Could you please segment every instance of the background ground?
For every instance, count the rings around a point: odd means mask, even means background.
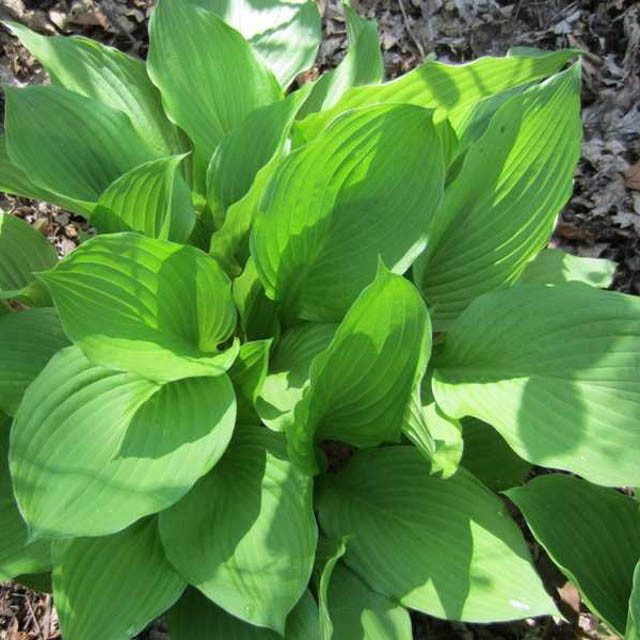
[[[577,170],[574,195],[562,214],[553,243],[578,255],[609,258],[619,263],[614,289],[639,295],[640,291],[640,3],[627,0],[352,0],[359,12],[378,21],[387,73],[390,79],[413,68],[430,55],[447,62],[468,61],[483,55],[502,55],[513,45],[532,45],[543,48],[579,47],[598,57],[584,61],[583,108],[584,137],[583,157]],[[136,55],[146,55],[146,26],[153,0],[0,0],[0,19],[17,19],[43,33],[81,34],[92,37]],[[612,638],[584,608],[575,589],[565,584],[538,546],[531,542],[534,556],[549,588],[561,597],[563,610],[571,623],[558,623],[551,619],[485,626],[444,623],[419,614],[414,616],[415,638],[432,640]],[[31,591],[14,582],[0,587],[0,640],[54,640],[60,637],[51,596]],[[85,222],[51,206],[0,194],[0,207],[26,218],[50,237],[62,255],[71,250],[87,230]],[[40,82],[46,79],[38,65],[7,33],[0,31],[0,83],[18,84]],[[345,53],[346,33],[338,0],[320,0],[324,15],[325,38],[314,74],[335,66]],[[162,640],[167,638],[160,623],[140,636],[140,640]]]

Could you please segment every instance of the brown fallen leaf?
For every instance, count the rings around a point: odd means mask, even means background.
[[[628,188],[635,190],[640,191],[640,160],[633,165],[624,173],[625,179],[625,183]]]

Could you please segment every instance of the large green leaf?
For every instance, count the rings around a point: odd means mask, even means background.
[[[616,269],[616,262],[604,259],[578,257],[557,249],[548,248],[543,250],[527,264],[518,283],[527,284],[539,284],[556,285],[574,281],[581,282],[599,288],[608,288],[612,284]]]
[[[237,358],[229,371],[229,376],[235,388],[238,406],[237,418],[238,424],[259,424],[259,418],[255,409],[255,404],[259,395],[267,373],[269,361],[269,356],[272,340],[258,340],[244,343],[241,347]]]
[[[621,634],[626,630],[629,598],[632,590],[634,569],[640,557],[640,506],[634,499],[624,496],[613,489],[598,487],[580,479],[565,475],[555,474],[539,476],[523,487],[513,488],[506,492],[509,498],[514,501],[525,517],[532,532],[554,561],[577,587],[591,610]]]
[[[154,154],[134,129],[128,116],[122,112],[60,87],[48,86],[33,86],[20,89],[5,86],[7,144],[9,156],[12,162],[25,172],[36,185],[66,197],[82,201],[96,201],[104,190],[117,178],[139,164],[154,158]]]
[[[225,450],[235,424],[235,401],[232,386],[226,375],[181,380],[161,386],[132,374],[109,370],[88,361],[76,346],[58,352],[27,390],[13,425],[10,456],[11,470],[18,504],[33,534],[41,537],[98,536],[118,531],[141,517],[167,508],[186,494],[198,478],[208,472]]]
[[[25,523],[21,516],[15,501],[8,463],[9,435],[10,419],[0,413],[0,517],[2,532],[0,539],[0,583],[13,578],[21,574],[31,574],[50,570],[50,541],[44,541],[28,542],[28,531]]]
[[[251,625],[233,616],[209,600],[195,589],[188,589],[179,601],[170,611],[168,616],[169,630],[172,640],[279,640],[283,637],[272,630]],[[312,595],[307,589],[298,603],[287,618],[284,640],[318,640],[318,609]]]
[[[352,88],[331,108],[316,114],[312,114],[300,122],[299,129],[303,139],[312,140],[338,115],[350,109],[384,102],[408,103],[436,110],[435,119],[436,123],[448,116],[457,134],[461,129],[460,125],[468,121],[468,112],[477,101],[510,88],[549,76],[559,70],[577,52],[567,50],[539,55],[514,56],[501,58],[483,57],[471,63],[451,65],[429,60],[412,71],[390,82],[381,85]]]
[[[197,217],[191,201],[191,193],[181,175],[180,166],[184,156],[171,156],[143,164],[133,169],[113,182],[101,196],[91,216],[91,222],[100,232],[109,233],[124,231],[136,231],[154,238],[167,239],[178,242],[186,242],[192,231]]]
[[[377,24],[375,20],[365,20],[353,9],[349,0],[343,0],[343,4],[348,40],[348,50],[338,67],[331,71],[322,75],[315,85],[309,99],[302,109],[301,114],[306,115],[310,113],[327,109],[337,103],[341,96],[349,89],[356,86],[379,83],[383,80],[384,68],[380,42],[377,32]]]
[[[411,105],[379,105],[350,113],[339,119],[318,139],[288,156],[279,166],[262,200],[251,238],[251,251],[268,296],[281,302],[289,314],[305,319],[321,322],[338,322],[361,291],[375,276],[379,255],[395,273],[404,273],[426,244],[430,220],[440,203],[443,189],[444,169],[439,139],[428,111]]]
[[[236,314],[232,301],[230,281],[210,256],[193,247],[145,237],[130,232],[97,237],[84,243],[50,271],[39,274],[51,293],[67,333],[91,360],[108,367],[137,373],[153,380],[164,381],[199,375],[217,375],[230,366],[237,350],[218,353],[218,346],[230,336],[235,326]]]
[[[629,602],[625,640],[638,640],[640,637],[640,560],[635,569],[633,579],[633,587]]]
[[[256,407],[263,422],[274,431],[285,431],[289,425],[293,424],[295,407],[302,398],[303,394],[309,383],[310,367],[313,359],[329,345],[337,329],[337,324],[303,323],[285,332],[275,348],[271,359],[269,372],[264,382]]]
[[[310,368],[310,382],[302,401],[295,407],[295,419],[287,431],[290,455],[297,463],[311,471],[317,470],[313,445],[318,440],[336,440],[360,447],[368,447],[399,440],[404,417],[412,392],[423,376],[431,349],[431,326],[425,305],[417,290],[409,281],[380,266],[376,279],[362,293],[350,308],[327,349],[314,358]]]
[[[312,505],[312,483],[286,457],[284,438],[263,427],[245,427],[240,430],[220,463],[178,504],[160,514],[160,531],[169,559],[184,577],[217,604],[233,615],[249,623],[284,633],[286,616],[304,592],[312,570],[317,534]]]
[[[337,539],[352,534],[344,560],[373,590],[407,606],[441,618],[481,622],[496,621],[558,613],[533,568],[525,541],[502,501],[463,469],[447,480],[432,477],[427,461],[413,447],[395,446],[357,452],[344,472],[327,477],[319,502],[320,525],[327,535]]]
[[[499,108],[483,136],[469,149],[458,177],[447,189],[442,207],[438,214],[428,247],[414,264],[414,280],[422,290],[432,310],[434,327],[445,330],[473,299],[486,292],[508,286],[518,279],[530,261],[548,242],[558,213],[571,195],[574,171],[579,157],[582,125],[579,112],[580,92],[580,64],[514,97]]]
[[[273,72],[283,88],[288,87],[297,74],[313,66],[322,37],[320,16],[317,3],[312,0],[296,0],[285,2],[281,0],[190,0],[193,2],[220,15],[224,20],[244,36]]]
[[[147,76],[144,62],[94,40],[81,37],[44,37],[17,23],[5,23],[21,42],[43,65],[50,75],[52,83],[102,103],[126,114],[141,137],[156,153],[167,156],[181,150],[176,128],[167,118],[163,110],[160,95]]]
[[[241,35],[222,21],[217,15],[193,4],[187,0],[159,0],[149,25],[150,41],[149,56],[147,66],[150,77],[160,90],[167,113],[190,137],[195,147],[196,186],[203,190],[205,172],[212,154],[225,135],[241,124],[249,113],[259,107],[277,101],[281,96],[281,91],[273,75],[262,63]]]
[[[146,625],[174,604],[184,590],[186,585],[166,560],[158,532],[156,518],[149,518],[133,525],[126,530],[107,537],[85,538],[54,542],[52,551],[54,565],[53,578],[54,598],[62,632],[66,640],[127,640],[143,630]]]
[[[70,343],[62,329],[58,315],[53,308],[39,308],[10,314],[0,317],[0,410],[14,416],[25,391],[55,353]]]
[[[577,283],[554,287],[523,285],[481,297],[470,306],[452,327],[434,361],[435,370],[433,388],[437,402],[448,415],[455,417],[474,416],[495,427],[519,456],[535,464],[569,470],[599,484],[614,486],[634,486],[640,484],[640,381],[637,374],[637,355],[640,350],[640,299],[622,294],[602,291]]]

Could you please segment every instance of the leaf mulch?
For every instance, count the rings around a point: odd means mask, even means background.
[[[640,2],[622,0],[352,0],[359,12],[377,20],[389,78],[410,70],[430,56],[449,62],[468,61],[483,55],[502,55],[513,45],[526,45],[549,49],[574,46],[594,54],[583,62],[583,156],[576,175],[574,195],[561,215],[553,243],[577,255],[609,258],[619,263],[614,289],[633,294],[640,294]],[[0,19],[17,19],[42,33],[83,34],[144,58],[147,49],[146,26],[153,0],[0,0]],[[569,623],[548,618],[490,625],[475,625],[440,621],[420,614],[412,614],[415,640],[554,640],[615,638],[585,609],[575,588],[564,580],[538,545],[528,538],[535,559],[547,586],[557,599]],[[0,585],[0,640],[58,640],[60,636],[51,596],[31,591],[15,582]],[[51,239],[62,256],[72,250],[90,229],[85,221],[53,206],[0,194],[0,207],[27,219]],[[2,30],[0,34],[0,82],[16,85],[46,82],[45,75],[33,58]],[[324,40],[317,65],[308,78],[337,65],[345,53],[346,33],[339,0],[319,0],[324,13]],[[161,622],[139,636],[139,640],[166,640],[166,630]],[[0,113],[4,106],[0,95]]]

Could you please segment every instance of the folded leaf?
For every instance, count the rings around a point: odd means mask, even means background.
[[[473,416],[494,426],[519,456],[532,463],[572,471],[595,483],[611,486],[634,486],[640,483],[640,468],[637,463],[640,447],[640,383],[637,373],[637,354],[640,349],[640,300],[631,296],[594,289],[583,284],[574,283],[561,286],[523,285],[481,297],[464,312],[450,330],[434,362],[433,390],[438,404],[452,417]]]
[[[317,534],[312,505],[312,483],[286,457],[284,438],[262,427],[246,427],[239,431],[223,459],[182,501],[160,515],[160,531],[169,559],[182,575],[215,603],[233,615],[253,625],[270,628],[283,635],[287,615],[304,592],[312,570]]]
[[[625,640],[637,640],[640,636],[640,561],[636,566],[633,578],[633,589],[629,601],[629,605],[626,631],[625,636]]]
[[[66,197],[83,201],[95,201],[114,180],[137,165],[154,158],[154,154],[133,127],[129,118],[122,112],[60,87],[46,86],[31,86],[21,89],[5,86],[7,145],[10,159],[38,186]]]
[[[536,477],[524,487],[514,488],[506,492],[509,498],[514,501],[525,517],[534,535],[567,577],[576,585],[590,609],[609,624],[618,634],[623,634],[626,628],[629,598],[632,592],[634,569],[640,557],[640,509],[636,500],[622,495],[615,490],[594,486],[583,480],[565,475],[556,474]]]
[[[509,286],[518,279],[533,256],[547,245],[558,213],[571,195],[574,171],[579,157],[582,125],[579,111],[580,89],[580,65],[576,66],[514,97],[498,109],[483,136],[469,149],[458,177],[447,189],[431,235],[429,247],[414,264],[414,278],[429,303],[436,329],[446,329],[474,298],[489,291]]]
[[[574,281],[581,282],[599,288],[608,288],[612,284],[616,269],[616,262],[604,259],[578,257],[557,249],[544,249],[528,263],[518,282],[522,284],[538,284],[557,285]]]
[[[204,190],[204,176],[212,154],[225,135],[241,124],[252,110],[280,99],[281,91],[271,72],[266,68],[239,33],[227,25],[215,14],[193,4],[187,0],[159,0],[149,25],[150,45],[147,66],[149,75],[162,94],[164,107],[169,115],[191,138],[195,149],[196,187]]]
[[[261,340],[244,343],[240,348],[238,356],[228,374],[235,388],[238,407],[238,413],[237,420],[239,424],[259,424],[259,418],[255,409],[255,404],[263,385],[267,373],[269,361],[269,354],[272,340]]]
[[[314,138],[338,115],[348,110],[369,105],[388,102],[407,103],[436,110],[435,122],[448,117],[456,133],[460,132],[458,121],[463,122],[467,120],[469,107],[479,100],[510,88],[549,76],[556,72],[578,52],[574,50],[563,50],[543,55],[496,58],[484,57],[470,63],[452,65],[430,60],[408,73],[390,82],[377,86],[356,87],[351,89],[331,108],[316,114],[312,114],[299,123],[301,137],[308,141]]]
[[[55,353],[70,343],[63,331],[57,312],[51,308],[28,309],[18,313],[11,313],[0,317],[0,410],[10,415],[15,415],[25,391]]]
[[[186,242],[192,231],[197,217],[191,201],[191,192],[181,175],[180,166],[185,156],[172,156],[143,164],[133,169],[113,182],[101,196],[94,209],[91,218],[92,223],[101,233],[112,233],[122,231],[136,231],[153,238],[167,239],[177,242]]]
[[[169,629],[172,640],[279,640],[283,637],[272,630],[251,625],[231,615],[194,589],[189,588],[168,614]],[[318,640],[318,610],[312,595],[307,589],[298,603],[287,618],[284,640]]]
[[[16,417],[13,428],[10,459],[16,497],[33,535],[42,537],[99,536],[119,531],[141,517],[167,508],[186,494],[198,478],[206,473],[221,456],[231,436],[235,421],[235,400],[231,383],[225,375],[176,381],[161,387],[136,375],[109,370],[89,362],[75,346],[57,353],[28,389]]]
[[[462,469],[449,479],[443,480],[430,475],[429,465],[413,447],[397,446],[356,452],[344,472],[328,477],[319,501],[319,517],[322,530],[335,539],[352,534],[344,559],[346,564],[376,592],[419,611],[451,620],[490,622],[558,613],[534,570],[525,541],[502,501]]]
[[[423,376],[431,349],[431,326],[425,305],[418,292],[409,281],[388,271],[382,264],[373,283],[365,289],[349,310],[328,347],[313,359],[310,369],[310,382],[302,401],[295,407],[295,419],[287,430],[289,452],[295,462],[310,472],[317,471],[313,446],[315,440],[336,440],[360,447],[371,447],[399,440],[405,412],[414,389]]]
[[[126,530],[107,537],[85,538],[54,542],[53,547],[54,570],[53,575],[54,598],[62,632],[66,640],[127,640],[143,630],[146,625],[174,604],[187,586],[167,561],[158,535],[156,518],[150,518],[135,524]]]
[[[379,256],[395,273],[404,273],[426,244],[430,220],[440,203],[445,177],[439,139],[426,110],[410,105],[379,105],[353,112],[336,121],[321,137],[290,155],[280,164],[262,200],[251,238],[251,251],[268,296],[280,302],[290,315],[318,322],[338,322],[361,291],[375,276]],[[412,166],[410,173],[403,169]]]
[[[273,72],[283,88],[288,87],[297,75],[313,65],[322,38],[320,17],[317,4],[312,0],[298,0],[291,2],[284,2],[280,0],[190,0],[196,4],[215,12],[249,41],[252,47],[266,63]]]
[[[91,361],[104,366],[131,372],[162,382],[193,376],[218,375],[231,365],[238,350],[233,348],[220,354],[217,347],[230,336],[235,326],[236,316],[230,289],[230,281],[212,258],[194,247],[148,238],[132,233],[122,233],[97,237],[84,243],[52,269],[37,276],[48,286],[60,314],[65,331]]]
[[[329,606],[329,587],[337,562],[345,555],[347,539],[338,541],[320,537],[318,541],[313,577],[313,581],[316,589],[318,600],[320,640],[331,640],[334,633],[334,627]]]
[[[18,37],[22,43],[43,65],[51,77],[52,83],[125,113],[140,136],[157,154],[166,156],[179,152],[182,148],[176,127],[169,121],[163,110],[160,94],[150,81],[143,61],[91,39],[80,37],[43,37],[20,24],[11,22],[6,24],[12,33]]]

